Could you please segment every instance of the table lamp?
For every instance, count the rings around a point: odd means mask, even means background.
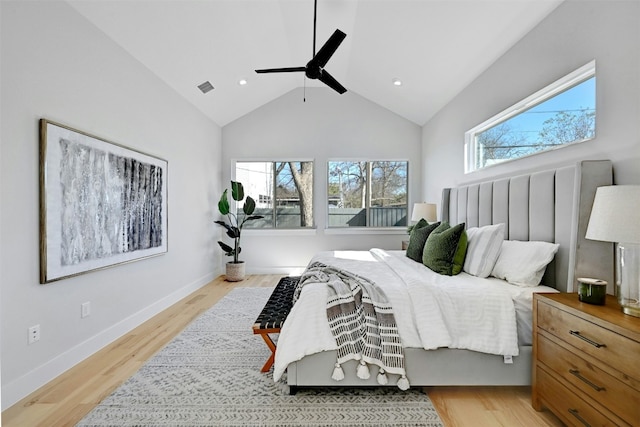
[[[616,290],[618,301],[624,313],[633,316],[640,317],[640,185],[614,185],[601,187],[597,189],[591,212],[586,234],[587,239],[617,243],[616,258]]]
[[[418,222],[423,217],[428,223],[437,222],[436,204],[430,203],[414,203],[413,208],[411,219],[412,222]]]

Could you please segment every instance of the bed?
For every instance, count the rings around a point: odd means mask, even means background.
[[[440,220],[453,224],[465,223],[467,230],[503,224],[505,241],[549,242],[557,245],[557,250],[538,287],[518,287],[496,278],[477,278],[464,272],[454,277],[424,274],[426,267],[406,257],[403,251],[386,251],[379,249],[367,251],[323,252],[316,255],[311,264],[318,262],[366,276],[375,281],[389,282],[398,279],[398,286],[409,291],[402,297],[402,291],[385,290],[392,305],[398,326],[411,325],[415,332],[401,331],[404,348],[404,369],[411,386],[460,385],[529,385],[531,381],[531,301],[533,292],[572,292],[576,277],[598,277],[613,283],[614,250],[612,244],[584,239],[596,187],[612,184],[612,166],[609,160],[579,161],[572,165],[452,188],[443,189]],[[285,375],[292,392],[298,387],[380,385],[375,372],[366,379],[357,374],[360,362],[353,360],[341,363],[343,378],[339,381],[332,379],[337,357],[335,340],[329,329],[323,304],[310,305],[312,300],[317,300],[326,294],[320,282],[303,286],[298,300],[284,324],[278,340],[274,369],[274,379],[278,380]],[[429,332],[437,321],[429,315],[443,304],[430,303],[428,287],[420,285],[426,280],[442,284],[446,292],[454,292],[457,286],[478,289],[478,293],[469,295],[470,309],[457,313],[465,323],[457,324],[458,332],[475,328],[473,316],[485,317],[485,308],[474,311],[472,301],[481,300],[498,288],[511,297],[515,326],[504,327],[507,336],[497,335],[495,341],[482,338],[449,336],[428,337]],[[389,375],[383,383],[397,386],[402,375]],[[500,303],[495,311],[502,316],[510,316]],[[431,307],[424,312],[422,306]]]

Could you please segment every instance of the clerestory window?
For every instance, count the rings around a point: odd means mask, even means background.
[[[471,172],[504,162],[569,145],[586,141],[594,138],[596,131],[596,89],[595,60],[573,72],[465,133],[465,173]]]

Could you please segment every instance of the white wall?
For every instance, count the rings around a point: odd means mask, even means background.
[[[221,255],[215,244],[219,231],[213,225],[214,204],[220,190],[221,129],[188,103],[64,2],[8,2],[1,3],[1,186],[2,202],[0,216],[1,248],[0,283],[1,289],[2,405],[4,409],[109,342],[220,274]],[[47,118],[112,141],[168,160],[168,254],[44,285],[39,285],[38,122],[39,118]],[[36,324],[41,325],[41,341],[27,346],[27,328]],[[91,316],[80,319],[80,304],[91,301]]]
[[[437,198],[443,188],[488,178],[571,163],[581,159],[611,159],[614,164],[614,179],[617,184],[640,184],[640,1],[566,1],[470,85],[423,127],[423,190],[426,197]],[[581,66],[596,59],[597,99],[596,138],[591,141],[536,155],[465,175],[463,159],[464,132]]]
[[[293,271],[296,267],[305,267],[313,254],[320,250],[385,248],[400,249],[402,240],[408,237],[405,229],[386,234],[379,232],[352,234],[331,234],[326,229],[327,205],[326,195],[327,161],[338,159],[360,159],[364,157],[374,160],[409,160],[409,203],[417,202],[420,191],[420,127],[409,121],[350,91],[340,96],[329,88],[315,87],[306,89],[306,102],[303,102],[303,88],[296,89],[227,125],[223,129],[222,169],[224,185],[228,186],[232,160],[285,160],[302,158],[314,160],[314,201],[316,230],[300,233],[281,231],[263,233],[252,230],[244,230],[241,243],[242,251],[241,259],[245,261],[247,272],[274,273]]]
[[[308,88],[304,104],[302,89],[296,89],[221,129],[196,110],[67,5],[60,2],[1,2],[1,62],[0,221],[0,309],[2,361],[2,405],[3,409],[134,326],[218,275],[225,259],[215,242],[220,232],[211,221],[219,194],[229,184],[231,159],[311,158],[316,162],[315,179],[316,230],[299,233],[244,233],[242,254],[250,272],[282,272],[305,265],[316,251],[336,249],[398,248],[406,233],[332,234],[326,230],[326,160],[347,158],[406,159],[410,161],[410,203],[423,200],[439,202],[441,187],[589,158],[613,159],[616,183],[640,183],[640,36],[640,2],[567,1],[495,63],[422,128],[353,93],[338,95],[325,88]],[[38,279],[38,121],[41,116],[169,160],[169,252],[164,255],[41,286]],[[594,58],[597,62],[597,136],[596,140],[467,175],[463,175],[463,132]],[[42,341],[27,346],[27,328],[37,323],[42,327]],[[80,303],[91,300],[92,316],[80,320]]]

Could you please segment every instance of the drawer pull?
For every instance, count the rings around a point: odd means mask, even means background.
[[[605,388],[597,385],[592,382],[583,376],[582,376],[578,370],[574,369],[570,369],[569,372],[576,377],[594,389],[599,392],[605,390]]]
[[[568,411],[570,413],[577,419],[586,427],[591,427],[590,424],[579,415],[579,411],[575,409],[570,408]]]
[[[597,348],[606,347],[606,345],[604,344],[599,343],[588,338],[580,334],[580,332],[571,330],[570,334],[592,345]]]

